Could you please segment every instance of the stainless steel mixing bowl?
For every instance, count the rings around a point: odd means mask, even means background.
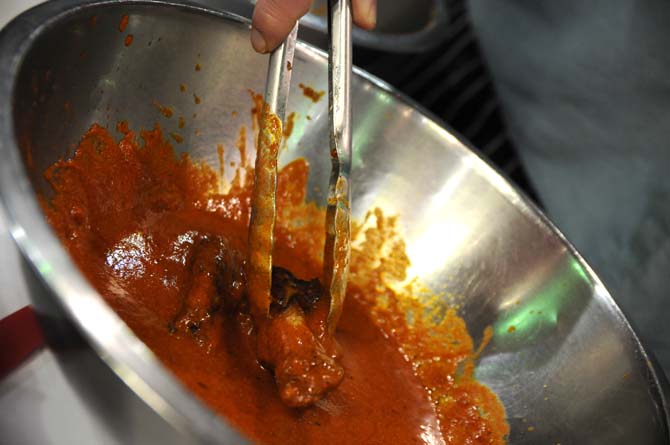
[[[545,217],[505,179],[445,127],[378,80],[358,71],[353,82],[354,137],[353,212],[360,217],[370,207],[379,206],[388,214],[399,214],[412,263],[411,272],[450,301],[457,303],[472,335],[478,340],[487,325],[495,332],[477,367],[477,375],[500,395],[509,416],[511,444],[668,443],[668,415],[659,373],[655,372],[637,337],[596,275]],[[82,276],[45,221],[35,193],[50,196],[41,172],[70,148],[93,122],[112,125],[123,118],[139,129],[159,122],[167,131],[180,133],[185,140],[175,148],[216,164],[218,142],[232,148],[240,125],[250,125],[248,89],[263,90],[267,58],[253,53],[248,44],[248,23],[238,17],[161,1],[140,2],[55,0],[21,15],[0,34],[0,155],[1,196],[15,237],[36,279],[49,293],[34,296],[53,326],[59,319],[54,303],[123,381],[179,431],[203,442],[242,443],[240,436],[183,388],[123,323]],[[290,108],[300,115],[282,162],[303,155],[312,162],[311,184],[325,191],[329,164],[327,141],[327,103],[308,101],[296,86],[299,82],[326,89],[326,59],[324,54],[302,43],[297,48]],[[173,107],[175,116],[168,120],[157,111],[155,101]],[[127,32],[119,32],[118,25],[124,13],[130,16]],[[185,116],[186,128],[178,128],[176,116]],[[123,37],[130,32],[134,42],[126,48]],[[311,187],[312,199],[325,199]],[[227,161],[237,156],[229,149]]]

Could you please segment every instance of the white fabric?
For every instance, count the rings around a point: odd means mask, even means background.
[[[667,280],[670,276],[670,2],[662,0],[532,0],[469,0],[473,23],[502,104],[510,135],[552,219],[590,263],[666,370],[670,370],[670,295]]]

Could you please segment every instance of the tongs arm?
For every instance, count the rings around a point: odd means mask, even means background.
[[[255,163],[255,182],[253,190],[249,231],[249,249],[247,267],[249,300],[254,317],[268,317],[271,302],[272,258],[274,243],[274,230],[276,215],[277,161],[279,148],[283,134],[283,122],[285,118],[298,25],[297,23],[288,37],[270,56],[263,110],[260,119],[260,130]]]
[[[351,124],[351,98],[350,89],[352,65],[352,50],[351,31],[352,25],[351,0],[329,0],[328,21],[330,42],[328,71],[329,79],[330,154],[332,163],[329,187],[326,226],[326,244],[324,254],[324,284],[329,293],[330,305],[327,323],[329,332],[333,333],[341,315],[346,291],[350,254],[350,174],[352,157],[351,148],[352,143]]]

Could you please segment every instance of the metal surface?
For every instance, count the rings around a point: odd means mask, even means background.
[[[477,342],[485,326],[493,326],[493,338],[478,362],[477,375],[498,393],[506,407],[511,427],[510,443],[647,444],[668,442],[667,406],[660,388],[662,375],[655,372],[642,345],[592,270],[544,217],[500,175],[446,129],[378,81],[356,70],[351,82],[354,138],[352,215],[360,218],[370,207],[380,206],[386,214],[398,214],[412,264],[411,273],[442,295],[457,306]],[[247,88],[263,91],[267,59],[252,52],[248,39],[248,23],[229,16],[162,2],[116,2],[86,7],[72,0],[53,0],[19,17],[0,34],[0,96],[4,107],[0,117],[0,193],[12,234],[33,270],[49,293],[43,296],[63,308],[63,318],[72,322],[117,374],[176,429],[204,442],[244,443],[238,434],[186,391],[113,312],[79,272],[45,221],[34,192],[50,194],[41,172],[55,160],[70,153],[69,148],[93,122],[112,125],[125,118],[133,128],[152,127],[158,120],[166,131],[181,133],[185,141],[175,147],[218,166],[216,144],[234,147],[240,125],[251,126]],[[290,96],[288,109],[300,115],[280,164],[302,155],[311,161],[310,198],[324,203],[330,163],[323,153],[329,125],[325,101],[314,104],[295,89]],[[327,83],[326,56],[301,43],[296,48],[293,76],[299,81],[325,91]],[[127,33],[134,34],[134,43],[126,48],[117,26],[123,13],[130,17]],[[167,119],[156,110],[155,101],[173,107],[175,118]],[[238,159],[236,150],[226,151],[226,162]],[[188,117],[185,128],[179,128],[176,116]]]
[[[352,17],[351,0],[329,0],[329,27],[330,43],[328,57],[329,148],[331,167],[327,203],[326,226],[326,242],[324,252],[324,281],[329,292],[330,304],[328,319],[328,330],[333,333],[341,315],[346,292],[350,255],[351,232],[350,209],[350,177],[352,160],[351,103],[352,44],[351,39]]]

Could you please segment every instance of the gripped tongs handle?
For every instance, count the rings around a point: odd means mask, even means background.
[[[264,100],[268,105],[271,112],[278,116],[283,123],[286,116],[286,110],[291,82],[291,75],[298,28],[297,21],[294,27],[284,42],[275,50],[270,55]]]

